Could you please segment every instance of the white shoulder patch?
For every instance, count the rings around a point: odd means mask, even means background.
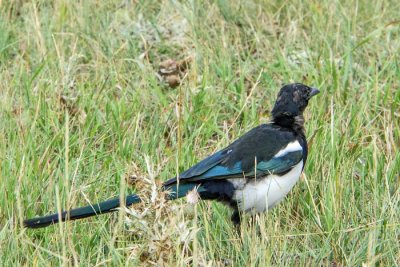
[[[295,141],[290,143],[284,148],[279,151],[274,157],[280,157],[290,152],[299,151],[303,150],[299,142],[297,140]]]

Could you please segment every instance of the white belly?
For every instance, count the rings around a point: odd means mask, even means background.
[[[274,175],[269,175],[264,178],[260,178],[254,181],[246,183],[245,179],[230,179],[230,182],[232,182],[238,190],[234,193],[233,199],[237,201],[239,210],[253,213],[256,212],[262,212],[272,208],[282,200],[294,186],[298,180],[302,171],[303,161],[300,161],[297,165],[292,168],[289,172],[282,176]]]

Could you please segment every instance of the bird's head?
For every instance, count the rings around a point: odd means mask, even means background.
[[[294,123],[296,118],[300,116],[301,117],[311,98],[320,92],[318,89],[310,87],[300,83],[295,83],[286,85],[281,88],[279,93],[274,107],[272,111],[272,117],[275,122],[280,122],[286,126],[289,126]]]

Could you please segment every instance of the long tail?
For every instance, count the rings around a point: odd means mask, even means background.
[[[24,226],[28,228],[40,228],[48,226],[57,223],[61,220],[62,221],[75,220],[102,214],[112,212],[116,210],[120,205],[120,198],[115,198],[96,204],[82,207],[74,209],[67,211],[63,211],[61,214],[57,213],[51,215],[24,220]],[[183,197],[190,191],[199,185],[195,183],[188,183],[186,184],[182,184],[178,186],[174,184],[166,186],[163,186],[163,190],[168,190],[170,193],[168,198],[171,200]],[[125,205],[128,206],[141,202],[140,197],[134,194],[126,197],[125,201]],[[201,194],[202,190],[202,186],[196,189]]]
[[[56,213],[51,215],[29,219],[23,222],[25,227],[30,228],[40,228],[48,226],[57,223],[61,220],[62,221],[72,220],[84,218],[106,213],[112,212],[116,210],[116,208],[120,207],[120,198],[115,198],[96,204],[82,207],[74,209],[68,211],[64,211],[60,214]],[[128,206],[140,202],[140,198],[136,195],[128,195],[125,200],[125,205]]]

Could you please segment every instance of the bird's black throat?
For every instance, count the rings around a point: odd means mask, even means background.
[[[305,135],[304,126],[304,118],[302,114],[301,115],[293,116],[283,116],[273,117],[272,121],[273,123],[282,127],[287,128],[293,130],[298,134],[303,136]]]

